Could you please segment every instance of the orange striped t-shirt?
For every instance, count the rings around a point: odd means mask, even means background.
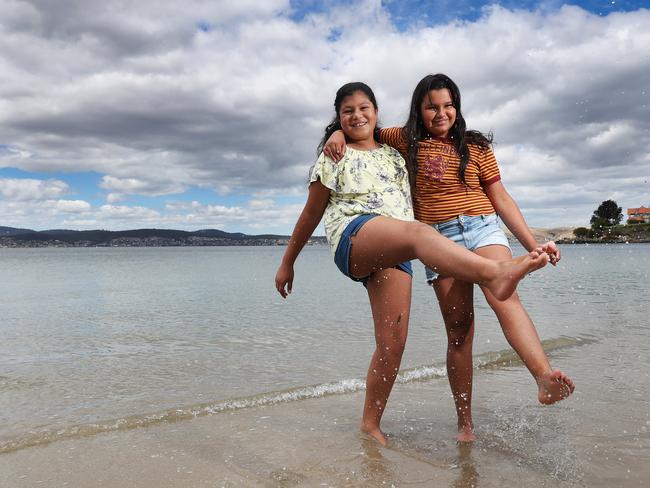
[[[416,219],[427,224],[432,224],[448,221],[460,215],[473,216],[496,213],[483,188],[500,180],[499,169],[493,152],[489,149],[484,149],[472,144],[468,144],[469,160],[465,173],[465,185],[458,176],[460,159],[451,140],[444,138],[431,138],[419,142],[417,157],[418,168],[413,196],[413,206]],[[401,127],[380,129],[380,141],[396,148],[406,160],[408,148],[407,140]]]

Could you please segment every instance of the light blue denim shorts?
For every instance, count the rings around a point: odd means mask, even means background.
[[[504,233],[499,224],[499,220],[496,214],[487,214],[489,215],[470,216],[462,215],[448,221],[431,225],[442,235],[472,251],[478,248],[490,245],[501,245],[510,248],[507,238]],[[439,274],[425,266],[426,278],[428,284],[432,284],[438,278]]]

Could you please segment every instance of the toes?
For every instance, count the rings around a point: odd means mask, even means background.
[[[559,379],[563,384],[564,388],[568,390],[570,394],[574,392],[575,386],[574,382],[565,374],[561,372],[561,375]]]

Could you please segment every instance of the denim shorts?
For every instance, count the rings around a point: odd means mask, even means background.
[[[335,253],[335,262],[340,271],[346,276],[355,281],[361,282],[366,285],[372,274],[362,278],[357,278],[350,275],[350,256],[352,244],[352,239],[366,222],[379,215],[373,214],[362,214],[355,218],[344,230],[342,234]],[[406,261],[394,267],[407,273],[411,276],[413,275],[411,261]]]
[[[478,248],[490,245],[501,245],[510,248],[507,238],[504,233],[499,224],[499,220],[496,214],[490,214],[486,215],[472,216],[461,215],[449,221],[431,225],[444,236],[472,251]],[[427,283],[432,284],[438,278],[439,274],[427,267],[425,268]]]

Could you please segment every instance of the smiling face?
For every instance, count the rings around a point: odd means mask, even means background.
[[[432,136],[439,137],[448,137],[449,132],[456,120],[456,109],[453,104],[450,92],[447,88],[430,90],[422,101],[420,108],[422,121],[427,130]]]
[[[372,102],[365,93],[356,90],[353,94],[346,97],[342,100],[339,111],[339,118],[342,129],[352,145],[373,147],[376,146],[373,135],[377,121],[377,110]]]

